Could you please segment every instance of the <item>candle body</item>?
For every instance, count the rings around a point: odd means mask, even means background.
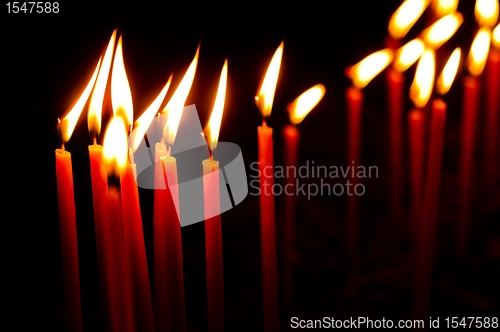
[[[221,226],[220,209],[219,166],[219,161],[213,161],[213,166],[210,160],[203,160],[202,164],[203,168],[204,203],[205,223],[206,266],[207,290],[208,331],[224,331],[224,290],[223,267],[222,232]],[[212,172],[212,165],[214,169]]]
[[[154,320],[151,293],[145,247],[141,213],[139,201],[138,190],[133,170],[133,165],[127,164],[125,169],[121,176],[121,187],[122,209],[125,247],[130,269],[128,272],[131,276],[132,280],[133,294],[133,303],[137,318],[136,322],[137,326],[137,330],[148,332],[154,332]]]
[[[283,251],[283,289],[284,301],[287,306],[290,306],[293,299],[293,273],[296,254],[295,253],[295,231],[296,197],[293,192],[290,196],[286,191],[284,196],[283,217]],[[298,129],[292,125],[286,125],[283,130],[283,135],[285,146],[285,167],[297,168],[298,152],[298,145],[300,133]],[[295,179],[287,176],[285,187],[286,188],[295,186]]]
[[[427,319],[428,313],[430,295],[432,274],[432,267],[434,259],[439,200],[440,178],[446,114],[446,104],[441,100],[435,100],[432,105],[430,134],[429,141],[424,190],[424,195],[422,203],[421,228],[418,238],[417,247],[416,287],[415,300],[415,319]]]
[[[495,49],[495,48],[490,51],[485,74],[487,75],[486,95],[487,101],[486,105],[487,107],[486,112],[487,111],[485,126],[486,154],[486,172],[488,180],[486,185],[495,185],[498,174],[498,170],[497,159],[499,155],[498,146],[498,141],[499,137],[498,133],[499,129],[500,96],[500,49]]]
[[[458,226],[457,233],[457,251],[459,255],[465,254],[467,243],[467,235],[469,227],[472,201],[472,192],[473,188],[472,179],[474,170],[475,150],[476,143],[477,125],[479,110],[480,83],[477,77],[468,76],[463,79],[463,88],[464,88],[461,142],[461,153],[459,162],[460,182]]]
[[[274,170],[272,128],[265,125],[258,127],[258,151],[260,191],[261,244],[263,301],[264,331],[269,332],[279,331],[279,313],[278,300],[277,277],[276,254],[276,234],[274,197],[272,193],[274,182]]]
[[[56,161],[57,188],[59,207],[60,229],[63,283],[65,315],[68,330],[77,332],[82,330],[81,302],[78,251],[77,244],[76,214],[74,196],[71,155],[69,152],[58,149],[55,151]]]
[[[414,239],[416,242],[418,231],[419,233],[420,220],[419,215],[421,211],[421,203],[423,192],[424,161],[425,159],[425,125],[424,112],[420,110],[412,110],[408,115],[409,141],[409,147],[410,153],[409,157],[410,165],[410,184],[411,206],[411,229],[414,234]]]

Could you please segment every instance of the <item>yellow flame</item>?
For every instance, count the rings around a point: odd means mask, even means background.
[[[87,121],[88,121],[88,126],[89,132],[92,132],[96,135],[100,133],[102,116],[102,110],[105,91],[113,57],[116,35],[116,29],[115,29],[109,41],[97,79],[90,102]]]
[[[208,124],[208,131],[210,147],[213,151],[216,147],[220,130],[225,98],[227,82],[227,59],[226,59],[221,73],[216,99],[214,105]]]
[[[455,79],[458,69],[460,63],[461,53],[461,48],[456,48],[448,60],[436,82],[436,87],[438,94],[443,95],[447,93],[451,87]]]
[[[394,13],[390,18],[388,30],[391,37],[395,39],[400,39],[404,37],[420,17],[428,5],[430,0],[405,0],[400,6]]]
[[[180,121],[185,103],[190,91],[194,78],[197,66],[199,54],[199,45],[195,55],[195,56],[185,74],[182,80],[171,98],[165,107],[163,112],[168,114],[168,118],[164,130],[166,132],[165,139],[167,144],[171,145],[174,143]]]
[[[100,66],[102,58],[101,56],[98,62],[93,74],[86,87],[76,103],[73,107],[67,114],[60,123],[63,140],[65,142],[69,141],[77,122],[93,88],[95,83]]]
[[[499,15],[499,4],[498,0],[476,0],[475,9],[475,16],[476,20],[480,27],[487,27],[492,28],[497,22]]]
[[[500,24],[498,24],[495,28],[492,33],[492,42],[495,48],[500,48]]]
[[[166,84],[154,101],[151,104],[144,112],[135,122],[134,126],[134,130],[131,135],[131,142],[132,148],[135,152],[137,150],[147,130],[151,124],[155,117],[165,97],[171,83],[172,75],[171,75],[168,80]]]
[[[317,84],[304,92],[291,103],[287,107],[290,116],[290,120],[292,124],[297,125],[301,123],[302,121],[310,112],[321,100],[325,93],[325,87],[321,84]]]
[[[467,62],[467,66],[470,74],[474,76],[479,76],[483,72],[486,62],[488,56],[491,39],[491,31],[487,28],[481,28],[476,35],[473,41]]]
[[[458,7],[458,0],[434,0],[432,4],[433,10],[436,14],[436,18],[440,18],[456,11]]]
[[[109,171],[111,173],[116,173],[125,166],[126,166],[128,157],[127,134],[124,121],[122,117],[113,116],[106,130],[103,145],[103,155]]]
[[[421,37],[426,43],[428,47],[436,49],[438,48],[452,37],[461,25],[463,21],[463,15],[457,12],[450,14],[443,17],[422,32]]]
[[[258,93],[255,98],[256,104],[264,118],[269,117],[271,112],[278,78],[282,59],[283,50],[284,42],[282,42],[275,52],[273,57],[270,63],[267,71]]]
[[[394,64],[394,67],[397,71],[402,72],[406,71],[409,67],[413,65],[421,56],[424,51],[425,47],[423,41],[417,38],[416,38],[400,48],[396,53]]]
[[[427,103],[430,98],[434,84],[435,72],[435,55],[433,49],[426,49],[420,59],[416,70],[415,77],[410,90],[410,96],[414,103],[416,108],[423,108]]]
[[[393,58],[393,51],[389,49],[385,49],[376,52],[368,56],[355,65],[348,69],[348,76],[352,79],[353,83],[357,88],[361,89],[365,87],[370,81],[382,71],[390,64]]]
[[[122,42],[122,36],[120,36],[116,47],[111,80],[111,98],[114,116],[118,116],[123,117],[126,127],[128,129],[133,120],[133,107],[131,91],[124,64]]]

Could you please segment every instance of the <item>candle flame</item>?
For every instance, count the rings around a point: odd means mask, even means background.
[[[168,114],[167,121],[164,130],[164,139],[168,145],[173,145],[177,132],[185,103],[190,91],[194,78],[197,66],[199,54],[199,45],[195,55],[195,56],[176,90],[170,100],[165,107],[163,112]]]
[[[404,37],[420,17],[428,5],[430,0],[405,0],[400,6],[394,13],[390,18],[388,30],[391,37],[395,39],[400,39]]]
[[[492,28],[497,22],[499,15],[499,4],[498,0],[476,0],[475,9],[475,17],[477,22],[480,27],[487,27]]]
[[[460,63],[461,53],[461,48],[456,48],[449,58],[442,71],[436,83],[436,87],[438,94],[443,95],[447,93],[451,87],[455,79],[458,69]]]
[[[121,169],[126,166],[128,158],[127,133],[125,127],[125,123],[123,117],[114,116],[111,120],[106,130],[103,145],[103,154],[109,173],[117,175]]]
[[[274,54],[258,93],[255,98],[256,104],[262,114],[263,118],[269,117],[271,112],[276,88],[278,78],[282,59],[283,50],[284,42],[281,43]]]
[[[434,84],[435,72],[435,55],[433,49],[426,49],[420,59],[416,70],[415,77],[410,90],[410,96],[414,103],[416,108],[423,108],[427,103],[430,98]]]
[[[208,132],[208,140],[210,145],[210,149],[214,150],[216,147],[220,130],[225,98],[227,82],[227,58],[223,66],[221,74],[217,93],[216,98],[212,112],[207,126]]]
[[[432,4],[432,6],[437,18],[440,18],[456,11],[458,7],[458,0],[434,0]]]
[[[436,49],[438,48],[452,37],[461,25],[463,21],[463,15],[457,12],[450,14],[443,17],[422,32],[421,37],[426,43],[428,47]]]
[[[291,103],[287,107],[290,116],[290,120],[292,124],[296,125],[300,124],[310,111],[320,102],[323,97],[325,93],[325,88],[322,84],[317,84],[309,89],[303,93]]]
[[[63,141],[65,142],[69,141],[77,122],[93,88],[98,74],[102,58],[102,56],[98,62],[92,76],[83,92],[71,110],[64,117],[60,124],[61,132]]]
[[[495,28],[492,33],[492,42],[495,48],[500,48],[500,24],[498,24]]]
[[[94,137],[100,133],[102,116],[102,111],[104,96],[112,61],[116,36],[116,28],[113,32],[107,47],[97,79],[91,98],[89,108],[87,122],[88,120],[88,129],[94,136]]]
[[[132,148],[135,152],[137,150],[147,130],[154,119],[165,97],[171,83],[172,74],[163,88],[156,98],[138,119],[135,121],[133,134],[131,134],[131,142]]]
[[[479,76],[483,72],[486,62],[488,56],[491,39],[491,31],[487,28],[481,28],[476,35],[473,41],[467,62],[468,69],[470,74],[474,76]]]
[[[416,38],[400,48],[396,53],[394,67],[397,71],[402,72],[406,71],[412,65],[420,58],[424,51],[425,47],[423,41],[417,38]]]
[[[133,107],[131,91],[124,64],[122,42],[122,36],[120,36],[116,47],[112,70],[111,85],[111,98],[114,116],[119,116],[123,118],[126,127],[128,129],[133,120]]]
[[[382,71],[390,64],[393,58],[393,51],[389,49],[385,49],[376,52],[368,56],[355,65],[347,69],[347,75],[352,79],[353,83],[357,88],[361,89],[365,87],[370,81]]]

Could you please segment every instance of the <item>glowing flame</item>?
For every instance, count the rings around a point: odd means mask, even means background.
[[[404,37],[415,23],[420,17],[428,5],[430,0],[405,0],[401,5],[393,14],[390,19],[389,26],[388,30],[391,37],[395,39],[400,39]]]
[[[95,69],[93,74],[82,94],[76,103],[63,119],[60,124],[61,132],[63,137],[63,141],[65,142],[69,141],[77,122],[84,107],[94,86],[97,76],[101,62],[102,58],[100,58]]]
[[[115,174],[127,164],[128,155],[127,134],[123,118],[114,116],[108,125],[105,135],[103,145],[103,155],[107,165],[109,172]]]
[[[430,98],[434,84],[435,72],[435,56],[434,51],[430,49],[426,49],[420,59],[416,70],[415,77],[410,90],[410,96],[414,103],[416,108],[423,108],[427,103]]]
[[[385,49],[376,52],[370,55],[355,65],[349,68],[347,72],[348,76],[352,79],[353,83],[357,88],[362,89],[376,76],[390,64],[393,58],[393,52],[389,49]]]
[[[486,62],[488,56],[491,39],[491,31],[487,28],[481,28],[478,32],[472,43],[471,49],[469,55],[467,62],[468,69],[470,74],[474,76],[479,76],[483,72]]]
[[[499,15],[499,4],[498,0],[476,0],[475,9],[475,15],[477,23],[482,27],[487,27],[492,28],[497,22]]]
[[[90,102],[88,116],[88,126],[89,132],[93,133],[95,136],[99,134],[101,127],[102,109],[105,91],[111,66],[112,61],[115,42],[116,34],[116,29],[112,35],[108,44],[103,60],[92,95]]]
[[[455,79],[458,69],[460,63],[461,53],[461,48],[456,48],[450,57],[443,69],[436,83],[436,86],[438,94],[443,95],[447,93],[451,87]]]
[[[220,130],[223,111],[224,105],[227,82],[227,61],[226,59],[222,70],[217,93],[216,98],[214,105],[208,124],[208,136],[210,147],[212,150],[216,148],[217,143]]]
[[[132,148],[135,152],[137,150],[145,134],[151,123],[154,119],[165,97],[171,83],[172,75],[171,75],[168,80],[166,84],[154,101],[151,104],[144,112],[135,122],[134,126],[134,130],[131,135],[131,142]]]
[[[443,17],[422,32],[421,38],[426,42],[427,46],[436,49],[438,48],[452,37],[458,29],[463,21],[463,17],[461,13],[455,12],[456,13],[449,14]]]
[[[133,120],[133,109],[132,96],[123,60],[122,37],[120,36],[116,49],[113,64],[111,83],[111,98],[114,116],[118,116],[123,117],[126,127],[128,129]]]
[[[256,104],[264,118],[269,117],[272,109],[273,101],[281,64],[284,43],[282,42],[276,51],[270,63],[267,71],[261,86],[257,95],[255,98]]]
[[[492,33],[492,42],[495,48],[500,48],[500,24],[498,24],[495,28]]]
[[[309,89],[303,93],[291,103],[287,106],[292,124],[297,125],[302,122],[302,121],[311,110],[320,102],[323,97],[325,93],[325,88],[322,84],[317,84]]]
[[[417,38],[409,42],[398,50],[395,57],[394,66],[395,69],[400,72],[404,72],[411,66],[420,58],[424,51],[425,47],[423,41]]]
[[[458,6],[458,0],[434,0],[433,3],[433,9],[435,12],[437,17],[440,18],[456,11]]]
[[[168,145],[172,145],[174,143],[184,106],[192,85],[197,67],[199,52],[199,46],[195,55],[195,56],[175,92],[163,111],[167,113],[168,117],[164,131],[165,140]]]

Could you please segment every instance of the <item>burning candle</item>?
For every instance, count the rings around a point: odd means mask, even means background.
[[[285,147],[284,151],[285,167],[297,168],[298,152],[298,144],[300,133],[297,127],[307,115],[321,100],[325,93],[325,88],[322,84],[317,84],[303,93],[287,106],[291,123],[283,128],[283,135]],[[291,305],[293,293],[293,270],[296,256],[295,249],[295,227],[296,199],[295,195],[290,195],[286,194],[284,197],[285,201],[284,203],[283,216],[284,221],[283,226],[283,271],[284,277],[283,281],[284,299],[287,306]],[[287,176],[285,188],[294,187],[295,179]]]
[[[393,58],[393,52],[389,49],[385,49],[376,52],[370,55],[355,65],[347,69],[346,73],[352,80],[353,86],[349,87],[346,92],[348,111],[348,161],[350,167],[356,167],[360,162],[361,128],[361,117],[363,98],[363,94],[362,90],[370,81],[390,64]],[[350,254],[354,253],[358,236],[359,202],[357,195],[348,196],[347,219],[347,237],[346,241],[347,249]],[[351,176],[349,180],[353,187],[357,184],[356,179]]]
[[[393,14],[390,19],[388,29],[389,37],[386,41],[386,47],[393,50],[398,49],[401,38],[404,38],[420,17],[428,5],[429,1],[427,0],[408,0],[403,2],[397,10]]]
[[[101,58],[95,69],[93,74],[81,96],[73,107],[58,125],[58,129],[61,136],[61,149],[55,149],[58,202],[60,223],[61,251],[63,279],[64,306],[67,328],[72,331],[82,331],[82,321],[80,287],[79,266],[77,242],[76,215],[74,196],[71,154],[65,150],[65,144],[70,138],[82,111],[88,99],[95,82],[101,62]]]
[[[480,83],[479,78],[483,71],[488,54],[491,38],[491,34],[489,28],[481,28],[478,32],[472,44],[467,63],[468,70],[469,74],[463,79],[463,108],[462,123],[461,144],[462,148],[459,163],[459,180],[460,184],[459,203],[457,237],[457,253],[461,256],[465,254],[468,234],[472,201],[472,190],[474,190],[472,183],[472,179],[474,171],[474,161],[475,157],[474,153],[476,146],[477,125],[479,109]]]
[[[457,12],[453,12],[444,16],[431,25],[421,33],[419,38],[423,40],[428,48],[437,49],[441,46],[453,36],[463,22],[463,15]]]
[[[212,151],[216,148],[220,129],[224,105],[227,81],[227,59],[222,70],[215,102],[208,124],[207,128],[204,133],[208,148],[210,158],[202,161],[203,173],[204,201],[205,231],[206,261],[207,295],[208,331],[224,331],[224,289],[223,266],[222,231],[221,227],[220,210],[219,167],[219,162],[213,159]]]
[[[279,318],[276,255],[276,236],[275,213],[274,197],[272,193],[272,189],[274,184],[274,169],[272,128],[268,127],[266,121],[272,110],[272,106],[282,58],[283,50],[283,41],[274,54],[258,93],[255,98],[256,104],[262,115],[263,119],[263,125],[258,127],[258,148],[259,154],[258,161],[259,167],[260,197],[261,243],[262,271],[263,283],[263,318],[264,331],[269,332],[279,331],[280,324]]]
[[[432,0],[431,7],[431,13],[432,17],[431,18],[432,20],[436,20],[456,11],[458,7],[458,0]]]

